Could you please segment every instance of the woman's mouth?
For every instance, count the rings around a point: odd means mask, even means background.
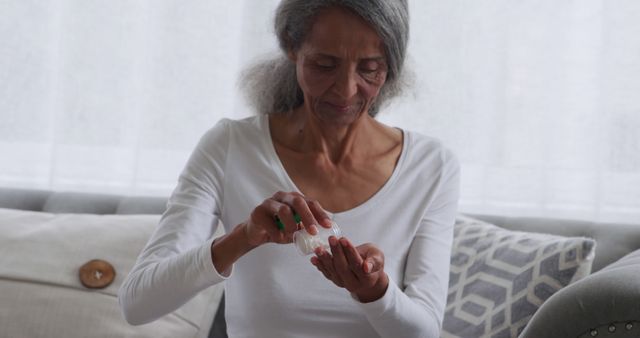
[[[353,106],[353,105],[334,104],[334,103],[327,102],[328,105],[333,109],[339,112],[344,113],[349,112]]]

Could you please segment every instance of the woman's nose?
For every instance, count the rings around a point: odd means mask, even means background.
[[[357,74],[352,69],[346,69],[339,72],[336,79],[334,86],[334,92],[340,96],[341,98],[348,99],[354,96],[357,92],[357,83],[356,78]]]

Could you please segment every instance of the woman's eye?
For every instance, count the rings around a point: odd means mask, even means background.
[[[381,66],[378,62],[372,61],[368,61],[363,63],[362,63],[359,68],[360,72],[364,74],[372,74],[377,72],[380,70]]]
[[[329,63],[316,63],[316,67],[320,69],[327,70],[333,69],[334,67],[334,65]]]
[[[378,71],[378,68],[361,68],[361,72],[365,73],[366,74],[370,74],[374,73]]]
[[[369,79],[373,79],[377,78],[380,72],[380,68],[378,67],[361,67],[359,70],[359,71],[362,75],[363,76]]]

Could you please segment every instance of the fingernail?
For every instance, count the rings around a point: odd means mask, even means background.
[[[316,226],[313,224],[312,224],[308,226],[308,230],[309,230],[308,232],[313,235],[314,235],[318,234],[318,230]]]
[[[337,246],[338,242],[337,244],[337,238],[336,240],[335,236],[331,236],[329,239],[330,245],[334,247]]]
[[[341,245],[344,247],[348,247],[348,240],[345,238],[341,238],[340,241]]]
[[[364,272],[371,272],[372,268],[373,268],[373,264],[369,262],[367,262],[366,265],[366,271]]]

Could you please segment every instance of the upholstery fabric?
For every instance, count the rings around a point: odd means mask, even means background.
[[[167,198],[163,197],[139,196],[131,196],[72,192],[57,192],[53,191],[20,189],[0,187],[0,208],[5,208],[25,210],[42,211],[53,213],[74,213],[97,214],[162,214],[166,208]]]
[[[533,317],[522,334],[521,338],[556,337],[591,337],[593,331],[596,337],[603,336],[621,338],[640,336],[640,307],[638,301],[640,297],[640,285],[637,281],[640,274],[640,250],[631,253],[609,266],[561,290],[548,299]]]
[[[451,266],[449,293],[442,334],[442,338],[459,337],[517,337],[529,320],[544,301],[561,288],[588,275],[594,258],[595,241],[590,239],[511,231],[469,217],[459,217],[456,221]]]
[[[199,294],[175,312],[152,323],[139,326],[130,326],[123,318],[117,302],[117,291],[158,222],[160,215],[118,215],[62,214],[6,209],[0,210],[0,336],[12,337],[207,337],[223,289],[223,285],[216,285]],[[81,285],[77,269],[92,259],[105,260],[113,265],[116,271],[115,280],[104,289],[88,289]]]

